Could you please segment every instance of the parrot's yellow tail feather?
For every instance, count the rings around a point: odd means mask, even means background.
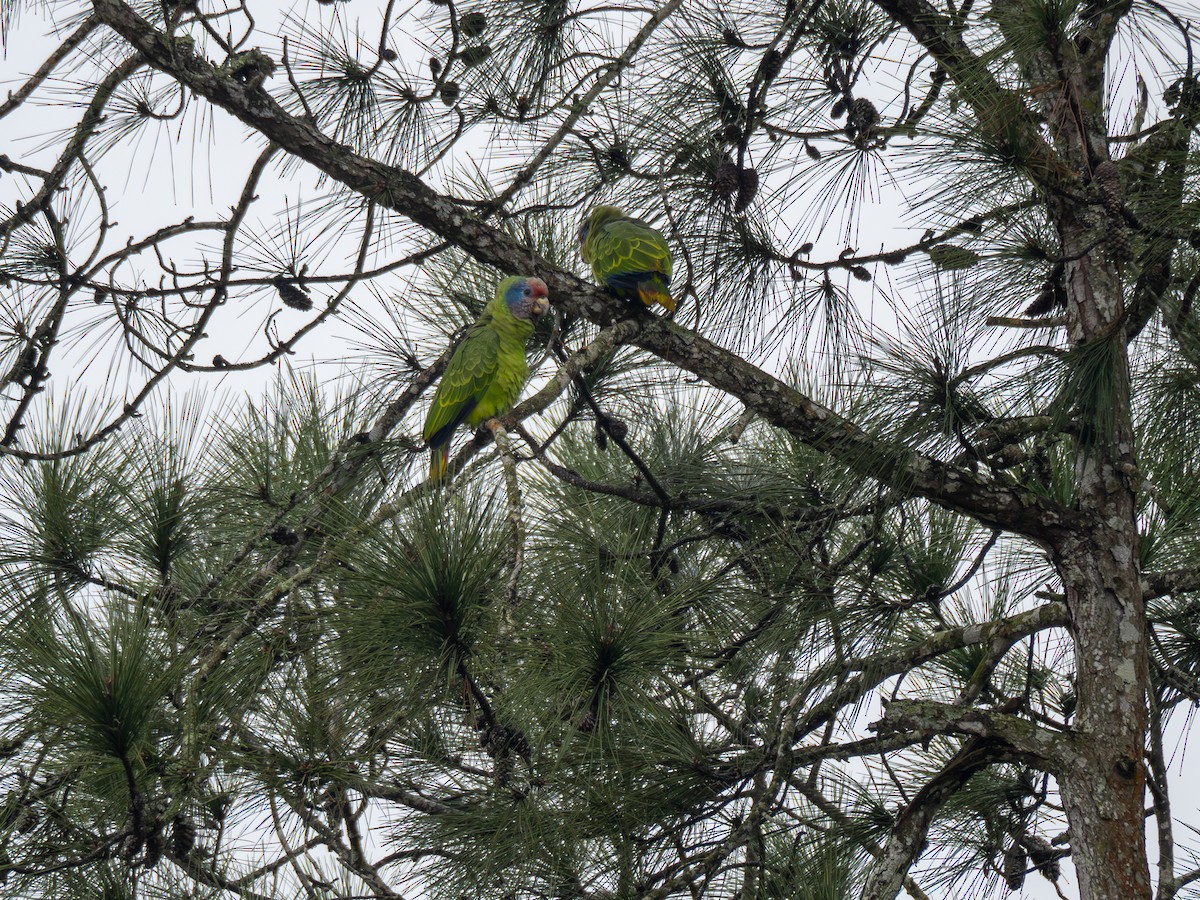
[[[448,448],[444,447],[431,448],[431,453],[429,475],[429,480],[435,484],[441,482],[444,477],[448,461]]]
[[[643,303],[648,307],[657,303],[662,306],[669,312],[674,312],[676,308],[676,300],[667,292],[651,286],[639,288],[639,295]]]

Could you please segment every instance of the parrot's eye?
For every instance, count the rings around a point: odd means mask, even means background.
[[[523,290],[523,295],[527,297],[531,295],[532,291],[530,287],[525,287]]]

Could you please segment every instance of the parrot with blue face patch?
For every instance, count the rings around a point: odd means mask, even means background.
[[[537,277],[517,276],[501,280],[494,296],[452,355],[433,399],[425,421],[423,436],[431,451],[430,481],[440,481],[446,469],[452,435],[461,423],[474,426],[507,412],[515,402],[528,375],[525,345],[534,328],[534,320],[549,311],[548,288],[544,281]]]
[[[670,250],[662,234],[643,221],[627,216],[618,208],[602,205],[594,208],[581,226],[579,233],[580,253],[584,261],[590,264],[597,282],[604,285],[618,298],[649,307],[657,303],[672,313],[677,304],[669,291],[672,267]]]

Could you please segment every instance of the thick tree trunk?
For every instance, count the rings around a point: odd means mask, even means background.
[[[1146,623],[1139,569],[1139,539],[1136,518],[1136,476],[1122,284],[1117,265],[1100,250],[1086,251],[1087,229],[1081,226],[1062,230],[1064,255],[1079,257],[1066,267],[1071,339],[1076,346],[1097,341],[1112,341],[1109,371],[1102,376],[1111,379],[1103,410],[1084,410],[1075,463],[1080,511],[1086,514],[1087,530],[1056,542],[1053,559],[1065,586],[1076,665],[1078,755],[1061,774],[1061,787],[1070,829],[1072,854],[1083,900],[1151,900],[1144,827],[1145,777],[1142,761],[1147,719]]]
[[[1132,528],[1113,529],[1104,524],[1077,546],[1062,548],[1056,554],[1057,567],[1065,583],[1076,662],[1078,755],[1059,776],[1070,829],[1072,857],[1078,875],[1081,900],[1148,900],[1151,896],[1145,845],[1144,804],[1145,777],[1142,761],[1146,724],[1146,684],[1144,608],[1139,587],[1135,543],[1130,540]]]

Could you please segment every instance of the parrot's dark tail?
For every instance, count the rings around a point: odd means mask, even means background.
[[[447,467],[448,459],[448,447],[444,446],[440,447],[431,447],[431,453],[429,479],[432,483],[438,483],[442,481]]]

